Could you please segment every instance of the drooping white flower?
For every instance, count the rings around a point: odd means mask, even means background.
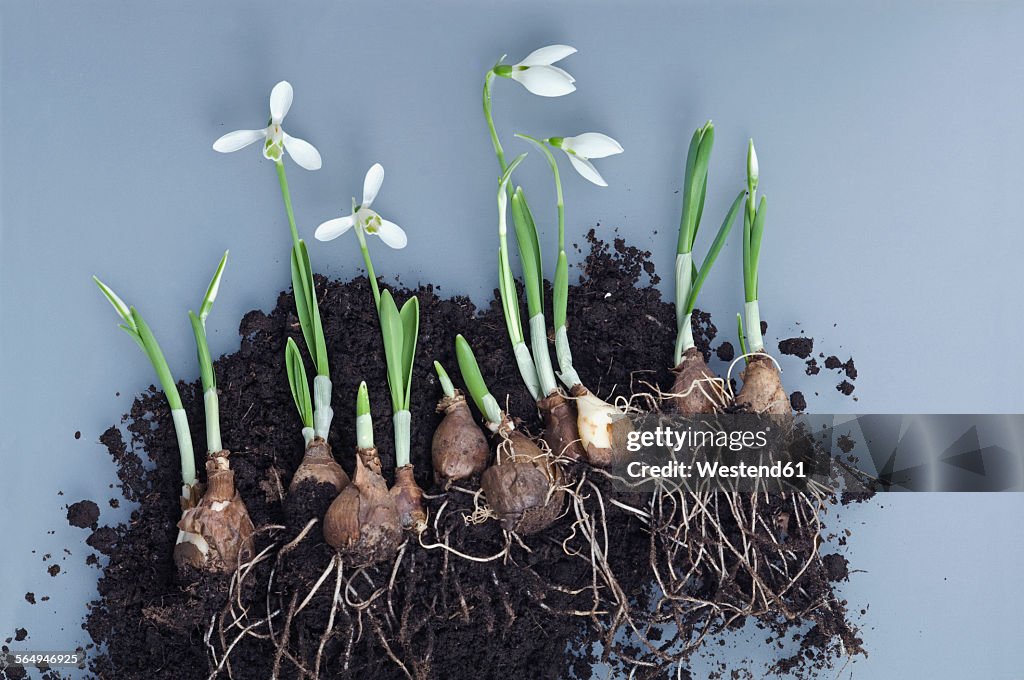
[[[528,91],[539,96],[552,97],[562,96],[575,91],[574,78],[567,72],[553,64],[575,53],[577,49],[566,45],[550,45],[533,51],[521,61],[513,65],[500,64],[494,67],[493,72],[499,76],[513,79],[523,85]]]
[[[403,229],[395,223],[384,219],[375,211],[371,207],[380,190],[384,177],[383,167],[377,162],[367,171],[364,181],[362,202],[354,210],[353,214],[324,222],[315,230],[315,237],[321,241],[330,241],[344,234],[354,226],[361,232],[378,236],[385,244],[394,249],[404,248],[407,244],[407,237]]]
[[[283,162],[283,156],[286,151],[298,165],[308,170],[318,170],[322,165],[322,159],[316,148],[307,141],[289,135],[280,127],[291,106],[293,99],[293,87],[286,81],[281,81],[274,86],[270,96],[270,123],[266,128],[258,130],[238,130],[222,136],[214,142],[213,149],[222,153],[230,153],[246,147],[263,139],[263,154],[265,158],[279,163]]]
[[[603,158],[623,152],[623,147],[614,139],[601,133],[589,132],[572,137],[554,137],[544,140],[549,144],[565,152],[576,171],[587,180],[599,186],[607,186],[606,182],[589,159]]]

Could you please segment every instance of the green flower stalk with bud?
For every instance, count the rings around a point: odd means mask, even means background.
[[[462,392],[454,387],[446,372],[439,362],[435,361],[434,366],[442,388],[442,396],[436,407],[436,411],[445,415],[433,433],[431,450],[435,484],[447,489],[452,483],[479,477],[486,468],[489,455],[489,449],[485,435],[475,422]]]
[[[778,415],[788,415],[792,413],[789,399],[782,385],[779,368],[775,360],[765,352],[759,309],[759,261],[766,214],[766,199],[763,195],[758,203],[756,194],[759,180],[759,166],[753,140],[749,141],[747,167],[747,196],[744,215],[743,268],[745,301],[743,317],[738,317],[738,329],[742,350],[748,361],[741,376],[743,386],[736,398],[737,405],[751,412]]]
[[[415,296],[409,298],[399,310],[389,290],[380,291],[367,244],[366,234],[376,235],[392,248],[401,249],[408,243],[405,233],[397,224],[384,219],[371,207],[378,194],[384,178],[384,168],[379,163],[371,166],[364,179],[363,202],[357,205],[354,198],[352,215],[326,221],[316,229],[317,240],[329,241],[354,228],[366,266],[374,302],[380,324],[387,368],[388,382],[392,400],[395,443],[396,477],[392,493],[396,499],[403,527],[420,533],[426,527],[426,515],[422,502],[422,490],[416,485],[411,462],[411,383],[419,325],[419,303]]]
[[[545,157],[552,172],[556,190],[558,229],[558,255],[553,286],[553,313],[556,356],[559,368],[558,377],[571,394],[576,412],[576,427],[585,460],[595,466],[609,466],[613,461],[613,422],[623,414],[614,406],[599,398],[584,386],[574,366],[567,328],[568,282],[568,267],[565,246],[565,214],[563,190],[558,164],[549,147],[563,150],[581,175],[598,186],[608,186],[588,158],[599,158],[620,153],[624,150],[617,141],[604,134],[591,132],[574,137],[553,137],[542,141],[523,134],[515,135],[530,142],[540,150]]]
[[[388,491],[387,485],[381,474],[380,458],[374,445],[372,419],[366,382],[362,382],[358,389],[356,403],[356,427],[357,451],[353,480],[333,501],[325,514],[323,528],[324,538],[351,566],[360,567],[392,559],[397,552],[402,539],[402,529],[394,495]]]
[[[693,248],[701,222],[707,188],[709,164],[714,140],[714,127],[709,120],[705,125],[697,129],[691,139],[686,161],[683,190],[683,206],[680,222],[675,269],[675,302],[677,333],[673,360],[676,377],[671,395],[677,411],[687,415],[716,412],[727,405],[728,399],[721,381],[708,369],[702,353],[695,347],[692,324],[692,316],[700,290],[723,247],[741,206],[745,191],[741,191],[732,204],[712,243],[699,269],[694,261]]]
[[[299,411],[303,426],[302,432],[306,447],[304,457],[291,482],[290,491],[306,480],[331,484],[338,492],[349,481],[334,460],[327,440],[333,417],[331,402],[332,387],[326,345],[312,270],[307,248],[297,229],[284,162],[285,155],[289,156],[302,168],[317,171],[322,165],[320,154],[310,143],[286,134],[280,125],[292,106],[293,88],[287,81],[281,81],[273,88],[270,98],[270,121],[266,128],[258,130],[239,130],[220,137],[213,145],[214,150],[223,153],[233,152],[262,140],[262,154],[275,165],[292,239],[290,262],[293,291],[302,335],[316,371],[311,400],[301,354],[293,341],[286,348],[286,363],[291,391]]]
[[[461,373],[471,397],[484,418],[486,427],[494,434],[497,451],[494,464],[486,469],[481,477],[481,485],[488,503],[505,530],[525,535],[536,533],[550,526],[561,513],[564,502],[564,491],[559,485],[560,473],[552,458],[527,436],[515,428],[514,421],[504,413],[486,385],[471,347],[461,334],[456,339],[456,354]]]
[[[207,482],[205,490],[196,477],[194,455],[189,424],[175,381],[160,347],[148,325],[137,310],[125,304],[117,294],[95,276],[95,282],[122,320],[121,328],[131,336],[148,357],[156,372],[169,405],[177,437],[182,473],[182,517],[178,524],[179,531],[173,554],[178,569],[194,568],[214,572],[230,572],[254,554],[253,527],[246,508],[234,484],[234,477],[228,461],[230,453],[222,446],[216,380],[206,336],[205,323],[217,295],[228,255],[224,253],[203,299],[198,315],[190,311],[189,315],[196,342],[204,399],[207,446]]]

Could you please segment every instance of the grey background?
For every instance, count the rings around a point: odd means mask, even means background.
[[[29,628],[31,648],[74,648],[88,639],[79,627],[98,572],[84,566],[86,532],[67,527],[64,503],[95,498],[103,508],[102,523],[126,518],[105,503],[117,478],[98,437],[153,380],[150,368],[89,282],[97,272],[148,316],[178,376],[195,376],[193,347],[184,312],[197,304],[220,252],[233,251],[217,306],[209,322],[215,355],[237,348],[237,320],[250,308],[268,309],[288,282],[289,241],[272,166],[254,148],[221,157],[209,145],[227,130],[261,127],[271,85],[288,78],[296,89],[295,104],[284,127],[319,146],[324,170],[289,169],[301,231],[346,211],[366,169],[377,160],[387,169],[379,211],[405,227],[411,247],[395,253],[375,243],[375,265],[384,276],[435,282],[480,301],[494,286],[496,168],[478,104],[482,74],[505,50],[515,62],[535,47],[558,41],[581,51],[563,65],[577,78],[578,93],[545,101],[508,82],[497,83],[497,121],[506,138],[515,130],[544,135],[600,130],[619,139],[627,153],[597,163],[611,186],[598,190],[565,169],[568,228],[574,237],[597,222],[654,251],[662,276],[670,276],[685,145],[694,127],[712,117],[718,125],[707,214],[720,216],[742,183],[744,147],[755,136],[770,213],[762,258],[762,313],[772,322],[769,343],[804,327],[822,346],[856,356],[857,404],[833,395],[830,381],[807,382],[796,361],[784,364],[788,389],[826,387],[812,405],[817,412],[1021,412],[1019,300],[1023,197],[1024,5],[1005,3],[2,3],[0,73],[0,639]],[[859,572],[843,588],[854,610],[870,603],[864,636],[871,654],[843,671],[864,678],[1020,677],[1022,496],[906,495],[848,511],[845,521],[856,527],[849,554]],[[722,321],[742,305],[735,237],[704,290],[701,302]],[[311,248],[315,270],[341,277],[360,270],[353,237]],[[536,153],[519,175],[539,212],[552,204],[552,187]],[[66,571],[53,580],[44,572],[46,552]],[[53,599],[31,606],[26,591]]]

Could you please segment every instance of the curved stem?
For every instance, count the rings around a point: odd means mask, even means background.
[[[365,238],[365,236],[360,228],[356,225],[355,230],[357,236],[369,279],[374,300],[375,306],[379,314],[380,302],[380,293],[379,288]]]
[[[283,162],[277,161],[275,165],[284,202],[293,241],[293,245],[297,250],[299,247],[299,237],[295,221],[290,194],[287,178]]]
[[[495,77],[493,69],[488,71],[485,80],[483,91],[483,110],[489,130],[492,143],[494,150],[499,162],[502,172],[506,171],[507,165],[504,152],[494,124],[492,112],[491,86]]]

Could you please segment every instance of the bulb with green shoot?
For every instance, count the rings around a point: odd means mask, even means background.
[[[292,239],[291,258],[291,278],[297,313],[304,341],[316,371],[311,400],[300,351],[294,341],[288,345],[286,359],[292,396],[299,410],[306,447],[304,457],[290,485],[292,491],[299,483],[311,479],[318,483],[332,484],[339,492],[348,480],[333,458],[327,440],[333,417],[331,402],[332,387],[325,339],[311,265],[306,244],[299,236],[292,204],[284,160],[287,155],[305,170],[318,170],[322,165],[320,154],[310,143],[286,134],[280,125],[292,106],[293,88],[287,81],[280,81],[272,90],[270,97],[270,119],[267,128],[256,130],[238,130],[220,137],[213,145],[214,150],[228,154],[262,140],[262,156],[274,163]]]
[[[520,313],[520,303],[514,277],[511,268],[507,234],[507,219],[510,176],[527,155],[522,153],[508,165],[500,180],[497,194],[499,247],[499,290],[506,327],[516,361],[525,385],[536,402],[544,423],[544,440],[554,456],[574,461],[585,458],[586,453],[581,444],[574,410],[559,387],[550,358],[544,308],[543,278],[539,240],[535,224],[520,187],[511,193],[513,221],[517,239],[529,314],[530,346],[526,345]]]
[[[448,375],[439,362],[435,361],[434,366],[442,388],[442,395],[436,407],[437,412],[445,415],[434,432],[431,449],[435,483],[446,490],[452,483],[479,477],[486,468],[489,455],[489,448],[486,437],[473,418],[462,391],[454,387]]]
[[[677,411],[685,415],[714,413],[728,405],[729,400],[721,380],[708,369],[702,352],[695,346],[692,323],[692,316],[700,290],[723,247],[742,204],[745,191],[741,191],[732,204],[699,268],[694,260],[693,248],[701,222],[707,188],[709,164],[714,138],[714,126],[709,122],[696,130],[690,142],[686,163],[683,190],[683,206],[680,222],[675,269],[675,304],[677,332],[673,359],[675,378],[671,396]]]
[[[392,492],[397,501],[403,527],[419,533],[426,527],[426,515],[422,502],[422,491],[415,482],[411,460],[411,383],[419,325],[419,303],[415,296],[409,298],[399,310],[389,290],[381,292],[369,252],[366,235],[375,235],[391,247],[397,249],[404,248],[407,243],[406,233],[396,224],[384,219],[371,207],[378,194],[384,178],[384,169],[378,162],[368,170],[364,178],[363,201],[358,204],[352,199],[352,214],[324,222],[316,230],[316,239],[328,242],[351,230],[355,232],[366,268],[381,330],[392,402],[396,465],[395,482]],[[380,470],[380,462],[374,464]]]
[[[355,470],[352,480],[333,501],[325,514],[323,528],[324,538],[351,566],[360,567],[393,559],[402,540],[402,528],[394,496],[389,493],[386,482],[380,473],[380,460],[374,444],[372,419],[366,382],[362,382],[358,389],[356,401],[356,430],[357,452],[355,459]]]
[[[766,213],[766,200],[763,195],[758,203],[756,194],[759,178],[758,162],[753,140],[749,141],[747,165],[747,197],[744,215],[743,265],[745,301],[744,309],[745,327],[742,318],[738,321],[741,345],[748,361],[741,375],[743,386],[736,398],[737,405],[751,412],[762,414],[787,415],[792,413],[789,399],[782,385],[779,369],[774,359],[765,352],[759,309],[759,259]]]
[[[179,569],[193,568],[214,572],[230,572],[254,554],[253,527],[246,508],[236,488],[228,460],[229,453],[223,446],[220,433],[219,407],[215,377],[205,331],[205,322],[217,295],[227,256],[226,252],[218,266],[201,304],[199,314],[189,313],[196,342],[204,396],[207,448],[207,484],[204,491],[196,476],[194,454],[189,423],[174,379],[161,349],[149,326],[134,307],[130,307],[111,289],[94,276],[95,282],[122,320],[121,328],[132,337],[152,363],[169,404],[178,442],[183,482],[181,502],[183,511],[173,555],[175,563]]]
[[[525,535],[536,533],[550,526],[561,513],[564,502],[564,491],[559,484],[560,473],[552,458],[528,437],[517,429],[512,419],[504,413],[486,385],[471,347],[461,334],[456,339],[456,352],[459,368],[471,397],[484,418],[486,427],[495,435],[496,451],[495,463],[486,469],[481,478],[481,485],[488,503],[505,530]]]
[[[585,387],[574,367],[567,326],[568,284],[568,267],[565,246],[565,213],[562,183],[558,165],[550,147],[563,150],[582,176],[598,186],[608,186],[590,162],[589,158],[601,158],[623,152],[622,146],[614,139],[604,134],[591,132],[572,137],[552,137],[542,141],[523,134],[515,135],[530,142],[539,149],[546,158],[554,179],[556,191],[558,226],[558,254],[553,285],[553,311],[556,356],[559,368],[558,377],[571,394],[576,412],[576,427],[586,462],[598,466],[612,465],[614,452],[613,433],[615,421],[623,415],[619,409],[598,397]]]

